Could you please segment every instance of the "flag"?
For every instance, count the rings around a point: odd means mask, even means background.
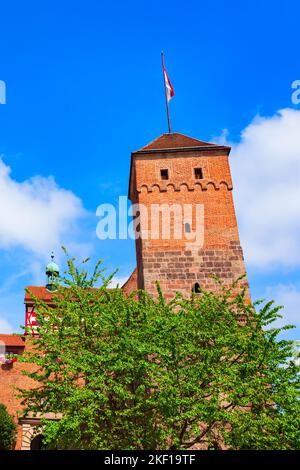
[[[174,90],[169,78],[169,77],[164,64],[164,59],[162,65],[163,65],[163,69],[165,84],[166,93],[167,101],[169,102],[174,95]]]

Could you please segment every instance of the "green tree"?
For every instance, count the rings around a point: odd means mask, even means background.
[[[50,307],[36,298],[39,326],[39,338],[33,338],[34,349],[22,356],[24,361],[36,364],[38,370],[27,374],[38,382],[39,388],[21,392],[28,412],[61,413],[61,420],[44,420],[43,442],[50,447],[73,449],[186,449],[198,444],[209,448],[252,449],[300,449],[299,369],[292,357],[292,342],[278,339],[279,332],[292,327],[276,328],[271,324],[279,317],[279,307],[274,307],[273,302],[252,306],[245,302],[243,290],[236,295],[238,280],[230,289],[219,284],[219,293],[203,292],[186,299],[179,295],[167,302],[158,286],[158,296],[155,300],[144,292],[126,297],[120,289],[107,289],[112,276],[105,278],[99,262],[90,277],[84,267],[76,267],[74,259],[68,259],[68,270],[59,281]],[[94,288],[101,279],[102,286]]]
[[[9,414],[5,405],[0,403],[0,450],[11,450],[14,444],[16,435],[16,425],[13,419]]]

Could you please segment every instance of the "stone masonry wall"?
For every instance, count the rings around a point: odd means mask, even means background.
[[[195,284],[198,283],[202,289],[217,290],[217,285],[211,275],[215,275],[221,279],[227,285],[233,282],[239,275],[243,274],[245,269],[242,250],[238,242],[232,241],[229,249],[214,249],[204,250],[198,249],[182,251],[164,251],[146,252],[143,257],[144,273],[146,287],[149,293],[156,294],[155,281],[158,280],[162,289],[167,297],[172,297],[176,291],[186,294],[190,294]],[[242,281],[242,285],[248,288],[247,280]]]

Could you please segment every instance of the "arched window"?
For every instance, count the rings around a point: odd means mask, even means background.
[[[197,294],[201,293],[201,291],[200,284],[197,282],[196,282],[193,287],[192,291]]]
[[[185,229],[185,233],[190,233],[191,232],[191,228],[190,223],[185,223],[184,225]]]
[[[39,434],[38,433],[32,440],[30,444],[30,450],[41,450],[43,445],[43,435]]]

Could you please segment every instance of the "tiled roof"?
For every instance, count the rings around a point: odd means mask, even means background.
[[[10,334],[0,334],[0,341],[2,341],[4,342],[6,346],[25,347],[25,344],[22,338],[21,337]]]
[[[33,297],[29,294],[32,293],[32,295],[43,301],[48,302],[52,301],[52,296],[53,294],[49,291],[47,290],[45,286],[27,286],[25,292],[25,303],[33,301]],[[99,289],[97,288],[92,288],[89,290],[93,291],[97,291]],[[27,290],[31,292],[29,293],[27,291]],[[112,289],[107,289],[110,290],[114,290]]]
[[[192,138],[180,133],[165,133],[160,136],[145,146],[137,151],[154,150],[164,149],[181,148],[193,147],[210,146],[214,146],[215,144],[210,143],[193,138]]]
[[[26,290],[29,290],[33,295],[34,296],[40,299],[40,300],[49,301],[52,299],[52,293],[47,290],[45,286],[28,286],[27,285]],[[25,304],[27,301],[31,301],[33,300],[30,294],[26,291],[25,292]]]

